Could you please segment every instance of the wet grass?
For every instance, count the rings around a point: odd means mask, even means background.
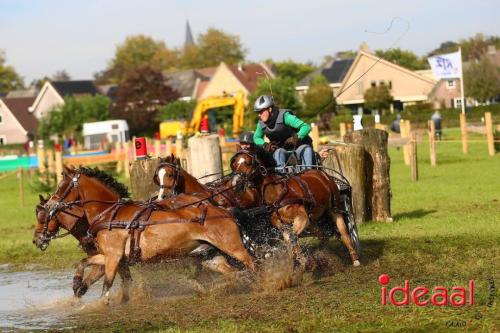
[[[280,291],[250,291],[246,288],[210,288],[204,295],[185,290],[185,279],[193,276],[193,268],[188,266],[133,267],[132,275],[140,282],[146,274],[149,292],[137,294],[127,306],[100,307],[95,311],[79,312],[65,323],[77,331],[104,332],[325,332],[341,331],[352,332],[384,332],[471,331],[496,332],[500,330],[497,300],[491,308],[486,305],[493,293],[489,279],[493,277],[497,290],[499,285],[498,264],[500,257],[500,155],[488,157],[486,143],[469,143],[469,155],[462,155],[460,143],[437,142],[438,167],[430,167],[427,142],[418,146],[420,180],[414,184],[410,180],[410,169],[403,163],[402,152],[391,148],[392,211],[395,223],[366,223],[359,227],[362,245],[362,268],[349,267],[346,252],[337,240],[331,240],[329,251],[334,273],[316,280],[308,272],[300,285]],[[28,208],[18,210],[16,181],[0,180],[2,195],[0,226],[4,238],[0,244],[0,262],[35,263],[52,267],[70,265],[82,256],[74,242],[63,240],[53,242],[46,253],[41,254],[31,243],[35,199],[27,199]],[[405,279],[410,280],[410,289],[422,284],[428,287],[443,285],[449,288],[455,285],[466,286],[469,279],[474,279],[476,284],[475,305],[457,308],[432,306],[424,307],[413,306],[399,307],[381,305],[381,287],[376,279],[384,272],[391,277],[390,287],[402,285]],[[449,138],[457,135],[455,130],[447,133]],[[5,199],[5,187],[12,192]],[[450,324],[466,326],[450,329]],[[308,241],[313,247],[316,241]]]

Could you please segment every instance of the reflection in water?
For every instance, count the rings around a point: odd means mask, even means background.
[[[95,287],[91,289],[82,301],[73,297],[71,285],[72,284],[73,272],[69,271],[58,271],[10,272],[0,269],[0,330],[3,331],[11,329],[39,329],[57,326],[62,323],[60,320],[80,308],[87,302],[97,300],[100,289]]]

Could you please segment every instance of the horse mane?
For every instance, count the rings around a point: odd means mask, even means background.
[[[84,175],[98,180],[104,185],[108,187],[112,190],[122,198],[130,197],[128,190],[126,186],[119,182],[113,177],[105,172],[96,168],[81,167],[75,171]]]
[[[176,157],[172,154],[164,158],[158,158],[160,159],[160,163],[169,163],[181,167],[181,164],[180,159]]]

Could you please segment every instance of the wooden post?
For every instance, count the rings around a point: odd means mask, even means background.
[[[62,151],[58,149],[56,149],[55,154],[55,166],[56,178],[58,184],[62,179],[63,165],[62,155]]]
[[[128,180],[130,177],[130,141],[128,141],[124,143],[124,159],[123,164],[125,176]]]
[[[172,153],[172,144],[171,140],[167,138],[166,141],[166,156],[170,156]]]
[[[23,208],[24,206],[24,175],[23,168],[21,167],[18,168],[19,187],[20,203],[20,207]]]
[[[365,152],[365,191],[367,199],[367,209],[368,219],[372,219],[376,221],[392,222],[391,211],[391,198],[390,173],[390,158],[388,154],[388,133],[384,131],[371,128],[348,133],[345,138],[347,143],[353,143],[363,145]]]
[[[206,177],[200,181],[204,183],[220,178],[222,174],[222,162],[221,149],[218,135],[205,135],[207,136],[195,137],[191,137],[188,141],[189,149],[190,169],[191,167],[190,173],[197,178],[210,174],[219,173],[210,177]]]
[[[330,168],[339,172],[345,176],[349,182],[352,188],[352,205],[356,224],[360,224],[369,220],[371,216],[367,211],[367,203],[370,199],[366,192],[365,181],[366,176],[365,171],[366,170],[365,163],[365,151],[362,145],[356,144],[340,144],[338,145],[329,145],[325,147],[331,149],[327,157],[323,162],[324,167]],[[328,174],[339,177],[335,173],[327,171]]]
[[[410,165],[410,155],[411,145],[410,141],[411,131],[411,125],[409,120],[401,120],[401,134],[402,138],[404,132],[404,137],[406,142],[403,147],[404,161],[405,165]]]
[[[155,155],[156,157],[160,157],[161,155],[160,149],[161,147],[161,141],[159,139],[155,139],[154,142],[154,147]]]
[[[318,148],[320,139],[319,133],[319,129],[317,125],[313,123],[311,126],[311,136],[313,143],[313,147],[314,151],[318,151]]]
[[[137,160],[133,161],[130,170],[130,179],[132,199],[142,201],[147,200],[156,195],[159,188],[152,180],[155,172],[159,164],[159,159],[155,158],[156,159],[151,159]]]
[[[226,137],[222,135],[219,136],[219,141],[222,154],[222,169],[224,170],[225,167],[228,166],[228,153],[224,151],[227,144]]]
[[[115,153],[117,162],[116,165],[116,170],[117,174],[120,174],[122,172],[123,168],[122,169],[123,162],[122,149],[121,142],[116,142],[115,145]]]
[[[133,161],[137,160],[135,145],[135,142],[136,136],[133,136],[131,143],[132,141],[132,149],[133,157]]]
[[[491,112],[486,112],[485,115],[485,121],[486,133],[487,137],[488,151],[490,156],[494,156],[495,154],[494,140],[493,129],[493,125]]]
[[[411,160],[410,158],[411,163],[410,165],[411,173],[411,177],[412,181],[418,181],[418,165],[417,150],[417,146],[416,133],[412,133],[411,136],[411,147],[410,152]]]
[[[464,154],[468,154],[468,147],[466,122],[466,118],[464,113],[461,113],[460,116],[460,123],[462,142],[463,152]]]
[[[41,145],[39,142],[39,146],[37,150],[38,164],[39,173],[44,174],[46,170],[45,161],[45,151],[43,146],[43,142]]]
[[[49,174],[54,174],[55,172],[54,155],[54,151],[50,149],[46,151],[47,155],[47,160],[48,170]]]
[[[183,143],[181,138],[177,138],[175,144],[175,148],[176,148],[175,152],[175,156],[181,159],[182,157]]]
[[[342,123],[344,122],[340,123],[340,141],[344,141],[344,137],[347,132],[346,125],[346,123]]]
[[[434,121],[430,120],[428,121],[429,129],[429,141],[430,157],[430,161],[432,167],[436,166],[436,158],[435,139],[435,125]]]

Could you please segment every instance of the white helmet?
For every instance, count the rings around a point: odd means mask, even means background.
[[[274,106],[274,101],[272,97],[268,95],[262,95],[256,99],[254,106],[254,111],[256,112],[260,112],[260,111],[268,108]]]

